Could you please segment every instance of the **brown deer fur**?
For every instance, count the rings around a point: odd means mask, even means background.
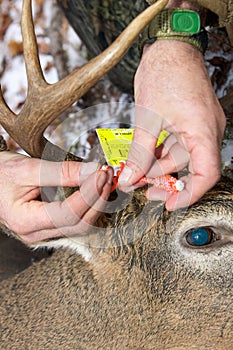
[[[85,244],[90,253],[87,261],[71,249],[57,251],[52,257],[35,264],[14,278],[1,283],[1,298],[0,308],[2,337],[1,342],[2,349],[27,349],[34,350],[51,349],[119,350],[166,349],[233,350],[233,305],[232,300],[233,244],[233,182],[225,179],[188,210],[181,210],[170,213],[164,210],[163,204],[159,202],[146,202],[143,194],[140,190],[127,206],[110,217],[102,217],[99,222],[99,226],[108,224],[109,228],[104,233],[96,234],[102,243],[102,248],[95,248],[98,244],[95,235],[79,238],[79,245]],[[187,230],[208,225],[216,234],[216,241],[203,247],[194,247],[187,244],[185,237]]]

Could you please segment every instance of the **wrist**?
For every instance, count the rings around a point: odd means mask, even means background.
[[[173,96],[174,93],[182,99],[187,99],[188,95],[192,100],[194,92],[199,91],[199,84],[202,80],[202,85],[206,87],[206,91],[209,88],[210,82],[203,55],[191,45],[184,42],[160,40],[162,41],[156,41],[154,44],[145,46],[143,55],[135,76],[135,97],[139,86],[144,84],[144,80],[148,84],[147,89],[151,84],[151,90],[155,89],[159,95],[159,90],[166,91],[167,96]],[[175,86],[179,86],[177,91],[173,90]],[[194,88],[196,86],[196,91]]]
[[[167,62],[176,66],[181,66],[193,64],[195,61],[199,67],[205,67],[205,62],[203,56],[200,51],[193,46],[185,42],[173,40],[168,41],[166,40],[159,40],[151,44],[146,44],[144,48],[143,55],[144,63],[147,64],[150,60],[150,64],[155,61],[157,65],[161,62]]]

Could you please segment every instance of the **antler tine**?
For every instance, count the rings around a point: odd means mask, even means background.
[[[0,87],[0,123],[4,129],[10,132],[11,132],[12,129],[15,123],[16,117],[16,116],[7,105],[4,99],[2,92],[1,85]]]
[[[34,27],[32,12],[32,4],[31,0],[23,0],[23,4],[21,18],[21,29],[23,41],[24,56],[26,67],[29,90],[30,91],[38,85],[46,83],[43,74],[40,64],[38,52],[38,47]]]
[[[119,61],[131,46],[145,26],[152,20],[154,16],[160,12],[168,2],[168,0],[160,0],[148,8],[132,21],[128,26],[109,48],[93,59],[84,66],[68,75],[67,77],[57,83],[50,85],[45,80],[40,65],[36,40],[32,16],[31,0],[23,0],[23,6],[21,23],[24,46],[24,53],[26,65],[28,82],[28,94],[23,108],[20,113],[16,118],[14,126],[4,118],[0,118],[0,122],[4,120],[4,127],[12,137],[26,152],[35,157],[41,157],[43,153],[46,142],[47,142],[43,136],[45,129],[65,110],[88,91],[91,87]],[[64,155],[64,150],[60,152],[56,146],[52,145],[52,150],[53,154]],[[9,111],[4,106],[3,108],[5,116]]]
[[[1,86],[0,84],[0,123],[4,122],[4,120],[9,120],[9,116],[12,119],[14,119],[15,115],[10,109],[7,105],[3,97]]]

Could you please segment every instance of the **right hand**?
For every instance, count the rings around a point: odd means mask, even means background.
[[[185,189],[179,193],[167,193],[152,187],[147,191],[147,197],[151,200],[165,200],[167,210],[173,210],[193,204],[198,200],[219,180],[221,173],[220,148],[226,122],[225,116],[211,85],[202,55],[199,51],[190,44],[173,40],[160,40],[151,45],[145,46],[141,61],[135,76],[135,129],[133,142],[130,149],[126,165],[119,179],[119,186],[124,191],[129,191],[141,185],[139,180],[143,176],[154,177],[180,171],[188,166],[189,174],[181,178],[185,184]],[[161,129],[166,129],[173,134],[164,143],[164,149],[160,159],[155,159],[155,146]]]
[[[98,163],[60,162],[51,162],[8,152],[0,152],[0,222],[9,229],[16,233],[23,242],[30,244],[56,237],[78,235],[82,235],[88,233],[93,226],[100,214],[110,193],[113,173],[111,169],[106,173],[98,168],[100,167]],[[73,187],[80,186],[80,190],[74,193],[63,201],[50,202],[44,202],[39,199],[40,193],[40,187],[44,186],[66,186]]]

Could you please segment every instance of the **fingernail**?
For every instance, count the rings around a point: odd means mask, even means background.
[[[125,166],[124,169],[120,175],[119,180],[118,179],[119,184],[124,185],[122,184],[128,183],[133,173],[132,169],[127,166]]]
[[[97,182],[97,186],[99,190],[102,189],[103,185],[104,186],[106,182],[106,180],[108,176],[105,172],[101,171],[98,174]]]
[[[112,185],[113,173],[113,169],[112,167],[107,165],[103,165],[101,168],[102,171],[107,174],[107,180],[108,184]]]
[[[113,175],[113,171],[114,170],[110,169],[107,171],[108,179],[107,177],[108,184],[112,185]]]

